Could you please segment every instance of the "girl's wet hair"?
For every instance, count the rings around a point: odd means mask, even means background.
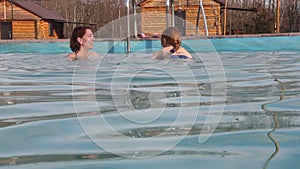
[[[173,47],[173,49],[169,51],[172,53],[173,53],[178,50],[181,45],[181,35],[177,28],[173,27],[169,27],[165,29],[162,34],[161,39],[161,44],[163,47],[167,47],[163,45],[172,45]],[[163,41],[165,41],[165,44],[164,43]]]
[[[91,29],[90,30],[92,29],[88,26],[79,26],[75,28],[72,33],[70,41],[70,47],[72,51],[76,53],[77,52],[79,51],[81,45],[77,40],[78,37],[82,38],[85,34],[87,29]]]

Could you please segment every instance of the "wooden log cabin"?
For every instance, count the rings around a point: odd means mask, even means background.
[[[53,39],[64,38],[63,32],[63,28],[65,19],[51,11],[31,1],[25,0],[0,0],[0,29],[1,39]]]
[[[204,18],[203,20],[202,11],[199,11],[199,0],[174,0],[174,9],[175,21],[174,26],[181,30],[183,36],[188,36],[205,35]],[[166,27],[167,18],[172,18],[166,16],[166,0],[143,0],[138,2],[137,6],[139,6],[141,11],[141,31],[146,34],[150,35],[156,33],[161,33]],[[210,35],[222,35],[221,22],[221,7],[225,5],[217,0],[203,0],[203,5],[206,18],[208,33]],[[196,25],[198,16],[198,12],[200,12],[198,23],[198,32]],[[169,14],[171,14],[171,9],[169,9]]]

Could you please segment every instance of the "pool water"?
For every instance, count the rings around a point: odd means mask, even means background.
[[[65,58],[69,46],[66,42],[48,43],[16,43],[0,44],[0,168],[19,168],[23,169],[44,168],[164,168],[180,169],[185,168],[216,168],[229,169],[236,168],[251,169],[256,168],[280,169],[285,168],[298,169],[300,165],[300,56],[299,37],[267,37],[265,38],[237,38],[205,40],[187,40],[184,44],[193,54],[194,60],[182,60],[178,59],[159,61],[150,59],[151,53],[159,48],[159,42],[132,42],[133,54],[128,56],[124,54],[124,43],[116,42],[113,53],[106,42],[97,42],[94,49],[101,54],[101,58],[92,58],[88,61],[71,62]],[[215,67],[217,60],[221,61],[219,67]],[[206,139],[201,141],[205,134]]]

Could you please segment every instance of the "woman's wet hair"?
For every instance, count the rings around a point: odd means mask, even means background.
[[[72,33],[70,40],[70,47],[72,51],[76,53],[77,52],[79,51],[81,45],[77,40],[78,37],[82,38],[85,34],[87,29],[91,29],[90,30],[92,29],[88,26],[79,26],[75,28]]]
[[[181,35],[177,28],[173,27],[169,27],[165,29],[162,34],[161,39],[161,44],[163,47],[167,47],[163,45],[166,45],[164,44],[171,45],[173,46],[173,49],[169,52],[173,53],[178,50],[181,45]]]

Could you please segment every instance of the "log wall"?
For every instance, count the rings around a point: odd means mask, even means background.
[[[142,31],[146,34],[161,33],[166,27],[166,5],[164,0],[148,0],[141,4],[141,10],[142,14],[141,21],[141,27]],[[187,6],[185,1],[175,0],[174,6],[174,10],[181,10],[186,12],[186,36],[196,36],[196,27],[197,17],[199,5],[199,0],[189,0],[189,5]],[[220,4],[212,0],[203,0],[204,9],[205,11],[208,28],[209,35],[221,35],[221,15],[220,17],[221,8]],[[200,12],[198,35],[204,35],[205,33],[204,21],[203,19],[202,12]],[[170,9],[168,13],[171,13]],[[169,17],[171,21],[171,16],[169,16]]]

